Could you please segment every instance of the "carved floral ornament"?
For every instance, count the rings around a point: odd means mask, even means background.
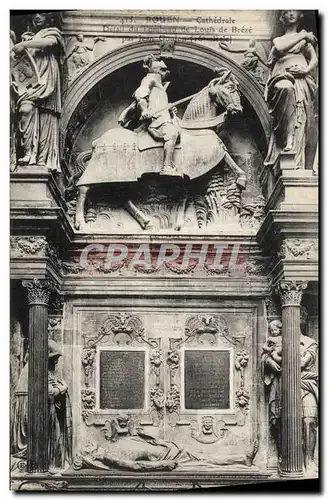
[[[281,248],[279,254],[281,258],[302,260],[307,259],[305,260],[314,259],[314,260],[318,259],[318,239],[294,239],[285,239],[282,243]]]
[[[282,307],[289,306],[300,306],[303,292],[307,287],[308,282],[304,281],[300,282],[292,281],[283,281],[283,280],[278,283],[277,290],[280,296],[281,302]]]
[[[44,255],[44,248],[46,247],[47,243],[46,237],[42,236],[11,236],[10,240],[11,250],[12,254],[21,256],[28,255],[35,255],[39,254]]]
[[[41,279],[34,279],[30,280],[23,280],[22,283],[23,287],[27,289],[28,301],[30,305],[37,304],[48,305],[50,296],[55,289],[53,282],[49,280]]]

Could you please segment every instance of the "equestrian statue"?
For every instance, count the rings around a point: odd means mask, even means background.
[[[134,182],[147,175],[155,176],[159,180],[164,177],[172,183],[183,182],[189,179],[196,179],[213,170],[223,161],[235,177],[238,188],[243,190],[246,186],[246,174],[233,160],[216,132],[222,128],[228,114],[242,113],[238,83],[231,71],[222,68],[214,70],[216,75],[205,88],[193,95],[170,104],[168,101],[166,80],[169,72],[165,63],[151,54],[144,59],[143,64],[146,74],[133,96],[133,103],[122,112],[118,120],[121,127],[109,130],[93,143],[92,152],[84,153],[84,161],[89,160],[76,185],[78,191],[76,207],[75,228],[80,229],[84,219],[85,202],[89,189],[100,184]],[[152,227],[152,218],[145,214],[130,199],[125,202],[124,207],[144,230]],[[179,206],[174,228],[179,231],[183,225],[186,205],[186,196]],[[176,105],[189,101],[181,120],[176,115]]]

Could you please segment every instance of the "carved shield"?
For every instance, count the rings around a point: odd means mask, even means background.
[[[15,86],[19,95],[23,93],[27,90],[40,84],[40,80],[39,75],[36,64],[32,56],[28,51],[24,51],[21,56],[12,60],[11,69],[13,79],[15,83]]]

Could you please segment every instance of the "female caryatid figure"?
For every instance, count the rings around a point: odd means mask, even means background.
[[[26,51],[35,63],[39,83],[25,89],[18,97],[17,102],[18,126],[18,165],[32,165],[47,166],[51,171],[60,172],[59,151],[59,118],[61,110],[61,80],[59,59],[64,55],[64,43],[61,33],[57,28],[48,26],[48,18],[46,14],[39,13],[32,16],[32,31],[22,34],[22,41],[11,47],[17,58]]]
[[[268,59],[268,65],[270,69],[270,73],[266,88],[266,98],[273,121],[273,129],[265,162],[266,165],[273,165],[281,152],[294,152],[296,167],[312,169],[315,155],[317,139],[316,108],[316,95],[317,87],[311,73],[318,63],[315,49],[316,39],[312,32],[308,32],[304,30],[298,31],[299,25],[302,15],[299,11],[287,10],[281,12],[280,20],[284,26],[285,34],[274,39],[273,46]]]

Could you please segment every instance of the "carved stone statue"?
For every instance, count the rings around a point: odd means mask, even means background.
[[[267,344],[263,347],[262,360],[262,369],[263,379],[268,391],[269,415],[269,420],[271,432],[277,446],[278,460],[281,458],[281,381],[282,343],[281,330],[282,332],[282,323],[278,320],[274,320],[269,325],[269,331],[270,335],[267,340]]]
[[[157,141],[164,141],[164,147],[163,166],[160,172],[163,175],[180,175],[175,166],[173,160],[174,149],[180,135],[178,127],[172,119],[169,109],[168,97],[166,91],[168,83],[164,83],[165,78],[168,76],[169,72],[165,63],[151,54],[144,59],[143,66],[147,73],[134,95],[136,102],[132,104],[132,108],[138,110],[140,114],[140,118],[146,122],[148,133]],[[119,117],[118,122],[123,126],[128,126],[131,107],[130,105]]]
[[[250,72],[259,83],[264,86],[265,85],[263,68],[260,67],[259,62],[261,62],[266,68],[267,64],[261,56],[259,52],[256,47],[256,40],[250,39],[247,48],[240,49],[232,48],[225,42],[219,42],[220,48],[231,53],[244,53],[244,59],[241,63],[241,66],[245,68],[249,72]]]
[[[89,188],[95,185],[118,182],[135,182],[142,176],[149,176],[158,183],[164,178],[173,183],[182,183],[188,179],[195,179],[217,168],[222,159],[236,178],[236,184],[239,190],[244,189],[246,185],[246,174],[234,161],[215,131],[218,126],[223,126],[227,115],[242,112],[237,81],[230,71],[223,69],[215,69],[217,76],[203,89],[195,95],[189,96],[168,106],[166,92],[161,79],[168,72],[165,64],[150,56],[146,59],[145,64],[151,71],[145,78],[135,94],[135,100],[120,116],[119,121],[135,131],[118,128],[109,130],[94,143],[91,158],[77,184],[78,192],[75,225],[78,230],[84,219],[85,200]],[[151,227],[153,220],[135,206],[132,200],[128,199],[124,206],[143,229]],[[176,116],[173,120],[168,109],[190,99],[181,121]],[[183,198],[175,223],[175,229],[179,230],[183,226],[187,199]],[[142,118],[141,128],[137,118]],[[180,143],[176,142],[180,135]],[[136,198],[136,193],[130,193]]]
[[[254,442],[251,451],[246,455],[237,455],[223,458],[217,457],[209,457],[199,454],[198,456],[181,447],[175,443],[162,440],[151,436],[139,430],[133,432],[127,431],[126,422],[124,422],[125,427],[123,433],[118,430],[119,425],[117,422],[111,425],[114,430],[111,436],[106,436],[110,443],[106,448],[100,446],[95,443],[91,443],[84,446],[78,454],[74,457],[73,464],[74,469],[99,469],[106,470],[114,468],[137,471],[164,470],[172,470],[179,466],[194,467],[199,470],[199,465],[218,466],[240,465],[251,467],[254,459],[258,450],[258,441]]]
[[[11,74],[10,75],[10,166],[11,170],[14,170],[16,163],[16,154],[15,139],[16,135],[15,130],[15,118],[17,95],[17,86]],[[10,30],[10,64],[12,64],[15,58],[15,55],[12,49],[16,42],[16,36],[14,32]]]
[[[55,341],[49,339],[48,370],[48,407],[49,411],[48,438],[49,439],[48,448],[49,470],[61,470],[68,466],[72,460],[72,417],[67,385],[62,378],[58,376],[55,370],[60,356],[62,355]],[[27,456],[28,426],[28,361],[22,371],[15,390],[14,412],[13,413],[11,435],[11,452],[13,458],[26,460]]]
[[[312,468],[316,469],[315,460],[315,451],[317,435],[318,415],[318,376],[313,370],[317,354],[317,343],[309,337],[300,332],[301,375],[302,419],[303,450],[304,466],[306,471],[310,473]],[[281,338],[282,325],[279,320],[275,320],[270,323],[269,327],[270,335],[263,349],[262,358],[262,370],[264,382],[268,390],[269,418],[272,435],[276,443],[279,461],[281,457],[281,403],[282,399],[281,388],[282,336]],[[304,315],[301,324],[301,329],[304,330]]]
[[[318,62],[315,49],[316,39],[312,32],[308,32],[304,30],[298,31],[302,15],[300,11],[288,10],[281,12],[280,18],[285,30],[285,34],[274,39],[273,46],[268,59],[268,64],[270,68],[270,73],[266,88],[266,97],[270,112],[273,117],[272,133],[265,162],[266,165],[273,165],[281,152],[294,152],[296,167],[301,167],[312,170],[316,151],[317,137],[316,114],[316,99],[317,87],[315,81],[311,75]]]
[[[47,166],[51,171],[60,172],[59,151],[59,118],[61,110],[61,74],[60,70],[61,58],[64,53],[64,43],[60,31],[55,27],[50,26],[50,21],[47,14],[36,13],[32,17],[32,31],[22,34],[22,41],[14,45],[12,49],[17,59],[24,58],[30,60],[30,66],[25,64],[26,85],[21,85],[16,105],[18,118],[17,131],[17,161],[19,165],[32,165]],[[31,73],[32,82],[26,70],[33,73],[37,81],[35,82]],[[21,80],[22,70],[17,78]]]
[[[306,332],[307,314],[306,310],[302,306],[301,311],[301,328],[300,343],[301,365],[301,383],[302,411],[303,450],[304,464],[305,470],[309,473],[318,471],[315,461],[315,454],[317,438],[318,418],[318,387],[319,377],[315,370],[315,365],[317,356],[318,346],[316,341],[305,334]]]
[[[85,41],[83,33],[78,33],[76,36],[76,41],[74,45],[67,55],[66,60],[71,58],[74,65],[75,71],[79,72],[80,71],[92,62],[92,57],[95,45],[100,41],[105,41],[104,37],[94,37],[91,43]]]

